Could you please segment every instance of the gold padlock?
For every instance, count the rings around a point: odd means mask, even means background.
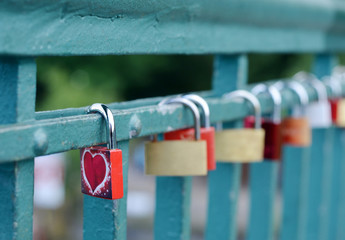
[[[337,104],[337,112],[336,121],[336,125],[341,127],[345,127],[345,99],[340,99]]]
[[[166,100],[160,105],[167,104],[180,103],[190,108],[193,113],[195,125],[195,140],[170,140],[149,142],[145,144],[145,173],[149,175],[164,176],[188,176],[207,175],[207,158],[206,141],[200,140],[200,115],[197,107],[190,100],[179,97]]]
[[[216,146],[216,160],[220,162],[239,162],[243,163],[258,162],[263,161],[265,131],[260,127],[261,123],[261,109],[260,104],[258,100],[254,95],[247,91],[243,90],[238,90],[225,95],[224,97],[233,99],[234,98],[243,98],[251,102],[254,108],[255,112],[255,129],[229,129],[216,132],[215,138]]]

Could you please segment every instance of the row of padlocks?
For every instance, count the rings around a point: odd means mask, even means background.
[[[345,128],[345,99],[342,99],[342,77],[334,76],[322,82],[309,74],[296,74],[293,81],[280,81],[269,85],[261,83],[253,87],[250,91],[244,90],[237,90],[224,95],[223,98],[232,101],[248,101],[252,106],[254,115],[244,119],[244,128],[221,129],[222,124],[217,124],[217,131],[210,123],[210,112],[207,102],[199,96],[194,94],[182,95],[165,99],[159,103],[159,108],[163,109],[169,104],[181,104],[190,109],[194,118],[194,128],[183,129],[167,132],[162,136],[153,136],[152,141],[145,143],[145,171],[147,175],[166,176],[199,176],[216,169],[216,160],[220,162],[245,163],[260,162],[264,160],[278,161],[281,157],[282,144],[287,144],[299,147],[309,146],[311,142],[311,128],[329,128],[332,124]],[[108,147],[95,146],[81,150],[81,166],[82,192],[89,195],[109,199],[118,199],[123,197],[122,153],[120,149],[117,149],[115,135],[115,124],[112,112],[106,105],[97,103],[90,106],[88,113],[100,113],[106,121],[108,133]],[[284,90],[289,90],[298,96],[299,104],[293,107],[288,117],[282,118],[282,98],[280,93]],[[262,118],[260,102],[256,96],[262,94],[269,95],[273,103],[273,113]],[[305,88],[306,84],[314,88],[318,98],[316,102],[309,103],[308,93]],[[327,87],[329,87],[331,93],[328,97]]]

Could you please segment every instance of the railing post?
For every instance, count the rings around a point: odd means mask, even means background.
[[[240,186],[242,164],[222,163],[217,163],[217,169],[209,173],[208,181],[209,185],[208,198],[209,198],[208,207],[207,223],[205,237],[206,240],[211,240],[215,239],[220,240],[231,240],[236,239],[237,233],[237,225],[236,221],[237,213],[237,204]],[[213,90],[215,96],[219,97],[228,92],[236,90],[244,86],[247,82],[247,57],[244,55],[230,55],[226,56],[216,56],[214,67]]]
[[[308,193],[309,197],[308,201],[306,239],[314,240],[315,239],[324,240],[329,239],[325,236],[327,235],[329,220],[329,210],[328,212],[331,191],[332,167],[333,163],[332,158],[332,148],[334,136],[334,129],[330,127],[331,128],[316,128],[312,129],[312,142],[309,169],[309,180]],[[330,75],[336,61],[334,57],[330,54],[320,54],[315,56],[314,67],[313,71],[318,78]]]
[[[272,240],[274,237],[274,218],[275,198],[277,190],[278,182],[278,171],[280,166],[279,162],[265,159],[263,163],[256,163],[250,164],[250,174],[249,178],[250,188],[250,206],[248,234],[248,240]]]
[[[0,165],[0,211],[3,216],[0,221],[0,239],[32,239],[33,213],[34,164],[34,159],[27,159],[15,162],[11,162]],[[35,116],[36,80],[36,65],[34,59],[28,58],[0,58],[0,88],[1,92],[0,97],[0,124],[6,124],[17,123],[34,120]],[[7,149],[7,151],[16,151],[16,149]]]
[[[122,151],[123,174],[124,194],[124,198],[117,200],[110,200],[93,197],[84,194],[83,211],[83,239],[86,240],[125,240],[127,239],[127,203],[128,181],[128,167],[129,141],[118,142],[118,146]]]

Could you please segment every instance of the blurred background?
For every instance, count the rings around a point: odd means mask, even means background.
[[[211,90],[213,56],[160,55],[158,56],[93,56],[71,57],[43,57],[37,59],[38,69],[37,96],[36,111],[43,111],[56,109],[86,106],[96,102],[109,103],[195,91]],[[35,182],[34,240],[42,240],[71,239],[75,240],[82,239],[82,196],[80,188],[80,168],[79,151],[72,151],[45,157],[54,159],[49,167],[45,163],[44,158],[36,158]],[[128,239],[152,240],[152,235],[155,195],[155,184],[154,177],[143,175],[143,139],[131,140],[130,148],[129,192],[128,197]],[[313,60],[312,55],[307,54],[299,55],[289,54],[259,55],[251,54],[249,58],[249,83],[289,77],[301,70],[310,71]],[[198,177],[193,180],[192,205],[192,239],[202,239],[205,222],[207,199],[206,178]],[[246,182],[244,178],[240,197],[238,219],[241,230],[245,229],[248,209],[248,193],[246,189]],[[344,62],[344,57],[340,55],[340,63]],[[243,237],[240,230],[239,239]]]

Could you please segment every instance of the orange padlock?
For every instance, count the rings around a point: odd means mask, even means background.
[[[283,84],[279,82],[275,84],[279,89],[285,86],[291,89],[298,97],[300,102],[300,106],[296,106],[293,110],[292,117],[285,118],[282,122],[282,140],[283,144],[287,144],[291,145],[304,147],[305,146],[309,146],[311,143],[311,131],[308,119],[305,116],[305,108],[309,101],[308,92],[304,89],[303,85],[296,81],[293,81]]]
[[[89,107],[88,113],[97,112],[101,114],[105,119],[107,123],[107,129],[109,129],[109,133],[108,135],[109,139],[107,147],[97,146],[81,149],[81,185],[82,193],[92,196],[108,199],[119,199],[123,197],[123,185],[122,162],[122,151],[116,148],[115,130],[114,119],[111,111],[107,106],[97,103]]]
[[[290,118],[285,118],[282,123],[282,140],[284,144],[286,144],[298,146],[309,146],[311,142],[311,135],[309,123],[307,118],[303,117],[288,117]]]
[[[207,167],[208,171],[216,169],[215,152],[215,128],[210,126],[210,119],[209,121],[210,113],[209,108],[207,103],[204,99],[197,95],[193,94],[189,94],[181,96],[191,101],[200,106],[203,111],[203,119],[202,128],[200,129],[201,139],[206,141],[207,151]],[[195,130],[194,128],[188,128],[190,129],[185,129],[168,132],[164,134],[164,140],[194,140]]]

